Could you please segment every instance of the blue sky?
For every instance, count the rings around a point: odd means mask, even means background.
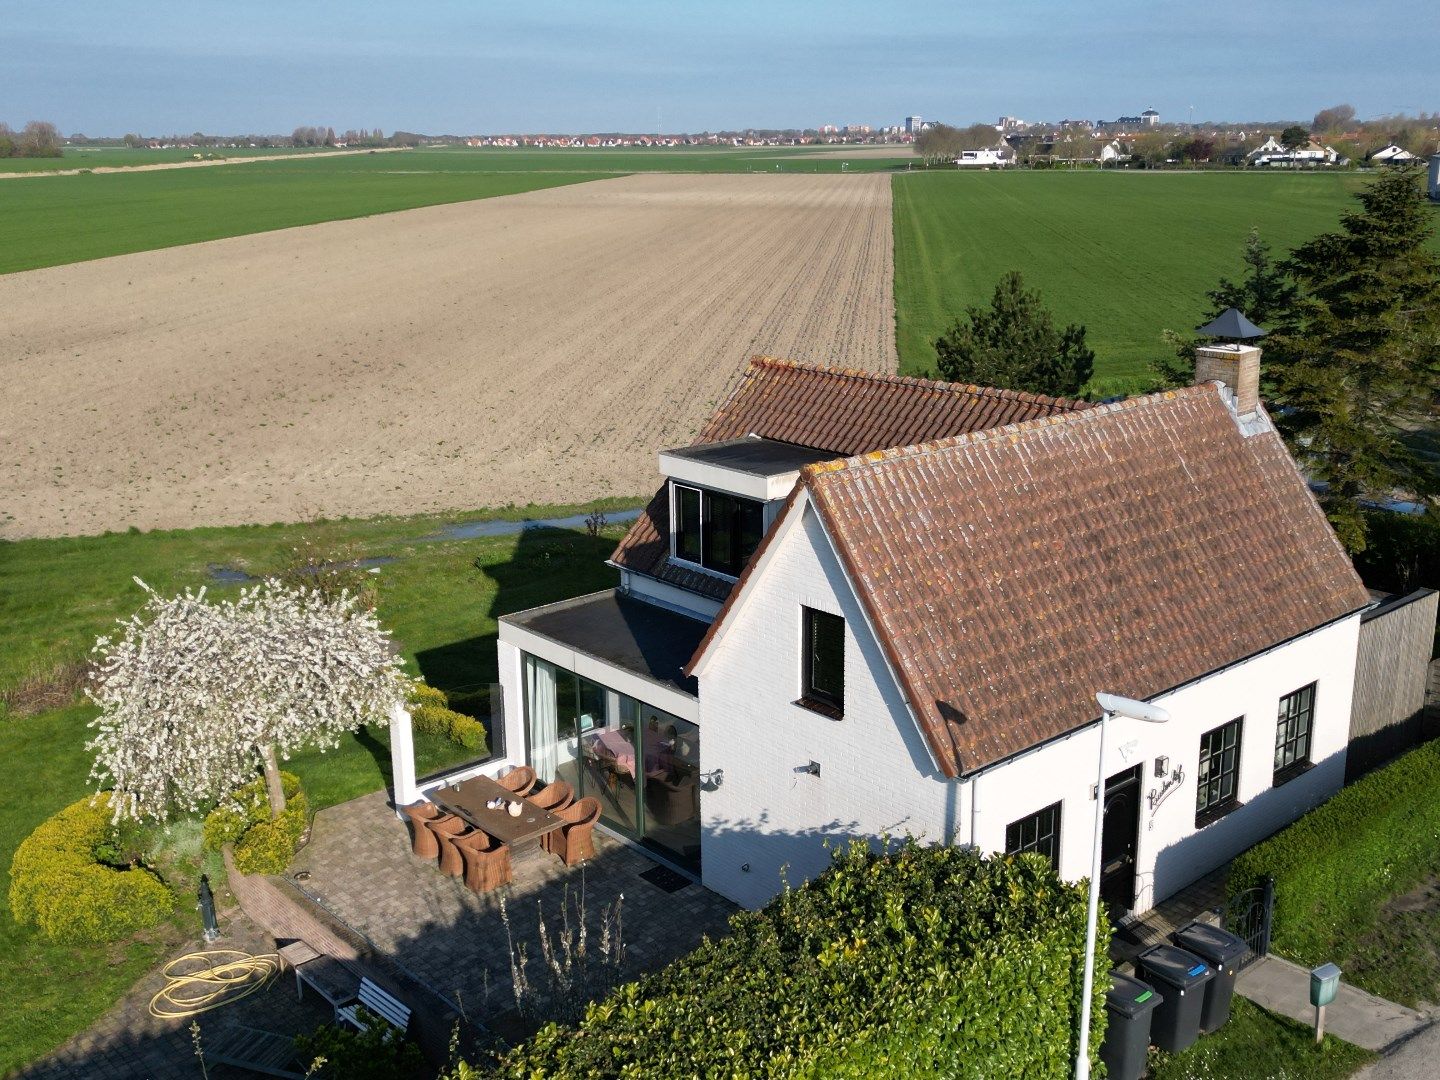
[[[450,133],[497,131],[686,130],[855,123],[890,124],[911,113],[961,123],[1011,114],[1027,119],[1108,118],[1154,106],[1166,118],[1226,119],[1308,118],[1321,107],[1349,100],[1363,117],[1400,111],[1440,111],[1435,55],[1440,9],[1432,0],[1219,0],[1181,5],[1148,0],[901,3],[606,0],[504,4],[479,0],[293,0],[0,2],[0,117],[15,126],[33,118],[54,120],[65,133],[286,132],[300,123]]]

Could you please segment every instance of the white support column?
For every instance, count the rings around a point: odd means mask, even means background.
[[[416,783],[416,776],[411,716],[402,704],[397,703],[392,708],[390,716],[390,737],[392,764],[392,789],[393,801],[397,809],[402,806],[420,801],[421,793]]]

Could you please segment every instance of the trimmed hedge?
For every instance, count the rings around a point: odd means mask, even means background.
[[[451,709],[448,695],[439,689],[416,679],[410,693],[410,707],[413,730],[446,738],[466,748],[482,754],[488,750],[488,737],[484,725],[473,717]]]
[[[592,1004],[576,1028],[552,1024],[499,1060],[496,1075],[512,1078],[553,1077],[746,1076],[758,1077],[991,1076],[1066,1077],[1070,1074],[1083,968],[1087,894],[1059,881],[1047,863],[1034,856],[985,859],[961,848],[923,847],[909,840],[884,856],[855,843],[837,852],[829,870],[806,885],[783,894],[761,911],[736,914],[731,933]],[[1097,1055],[1106,1017],[1103,1006],[1094,1010],[1092,1047]],[[1102,925],[1097,945],[1098,971],[1107,971],[1108,927]]]
[[[1228,888],[1232,896],[1259,883],[1267,873],[1275,878],[1275,905],[1272,932],[1273,949],[1308,966],[1344,957],[1376,922],[1387,899],[1405,893],[1440,868],[1440,743],[1431,741],[1361,779],[1275,835],[1239,856],[1232,865]]]
[[[206,816],[203,828],[203,843],[206,850],[219,850],[226,842],[234,844],[235,868],[246,874],[281,874],[293,857],[304,833],[308,817],[308,804],[298,777],[282,770],[280,777],[286,800],[286,810],[272,821],[264,776],[241,787],[233,796],[235,806],[221,805]]]
[[[78,801],[43,822],[19,845],[11,862],[9,900],[15,922],[36,927],[47,937],[66,944],[89,944],[115,940],[160,923],[174,908],[174,896],[155,874],[144,867],[117,868],[98,862],[97,852],[113,846],[108,794]]]

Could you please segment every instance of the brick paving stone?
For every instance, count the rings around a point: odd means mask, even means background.
[[[474,895],[460,881],[442,875],[435,864],[412,856],[407,826],[397,819],[382,791],[317,814],[309,841],[291,868],[301,887],[418,981],[461,1008],[462,1013],[487,1024],[512,1008],[511,945],[499,910],[504,897],[515,942],[525,942],[533,966],[539,955],[537,929],[541,915],[555,932],[568,894],[573,925],[576,901],[583,895],[593,947],[602,911],[620,899],[626,962],[619,975],[626,979],[657,968],[697,946],[704,936],[722,936],[735,906],[696,883],[670,895],[638,876],[657,865],[640,851],[600,831],[595,834],[596,857],[582,867],[568,868],[533,842],[513,851],[513,884],[489,894]]]
[[[274,952],[277,942],[301,937],[335,955],[373,965],[416,983],[475,1023],[513,1033],[510,938],[500,915],[500,899],[506,900],[514,942],[525,942],[533,974],[539,958],[537,927],[542,916],[553,934],[568,898],[573,927],[577,901],[583,895],[593,948],[602,912],[620,900],[626,961],[615,977],[624,980],[658,968],[697,946],[704,936],[723,936],[735,905],[695,884],[669,895],[638,876],[656,864],[635,848],[596,830],[596,857],[582,867],[568,868],[533,842],[513,852],[513,884],[491,894],[477,895],[412,855],[407,828],[395,815],[382,791],[321,811],[314,820],[310,840],[291,868],[293,882],[231,874],[230,885],[243,906],[222,915],[222,938],[212,946],[261,953]],[[191,1080],[198,1074],[187,1020],[159,1020],[148,1015],[149,1000],[165,981],[157,968],[144,978],[111,1010],[48,1057],[16,1074],[15,1080]],[[297,1003],[293,976],[287,971],[264,991],[199,1017],[203,1036],[215,1037],[230,1021],[291,1035],[312,1029],[330,1018],[330,1011],[314,993]],[[226,1080],[253,1075],[230,1067],[211,1067],[210,1080]],[[449,1014],[436,1018],[445,1036]],[[208,947],[198,942],[174,955]]]

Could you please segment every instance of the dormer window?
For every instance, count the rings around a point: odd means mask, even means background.
[[[759,501],[672,482],[672,556],[729,576],[738,576],[753,554],[763,535],[764,503]]]

